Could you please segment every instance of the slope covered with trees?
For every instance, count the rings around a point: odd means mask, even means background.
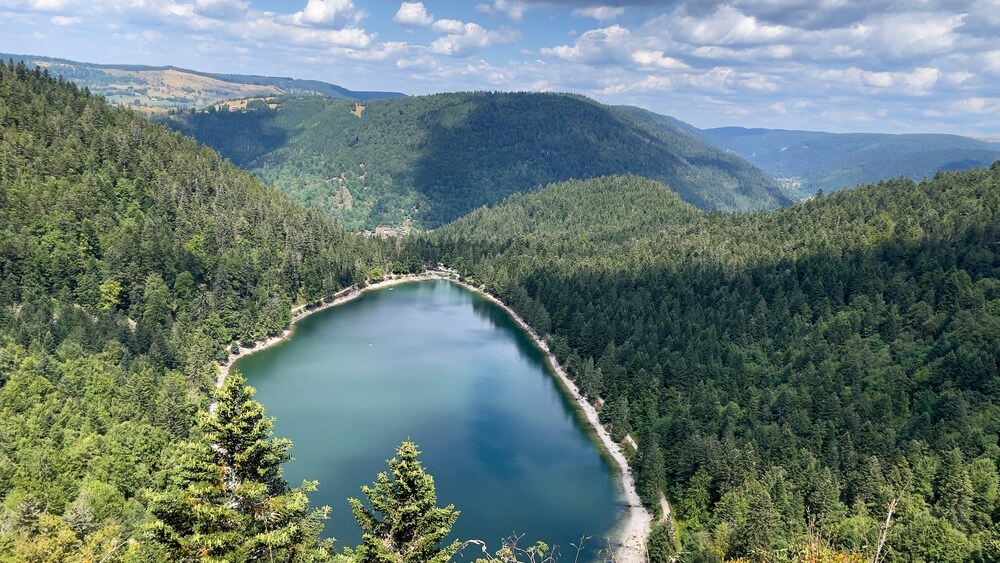
[[[928,134],[897,135],[860,133],[841,134],[807,131],[760,129],[726,127],[700,131],[709,141],[750,161],[773,177],[781,178],[793,193],[803,198],[811,196],[819,190],[834,191],[861,184],[899,177],[906,177],[916,180],[932,177],[938,170],[953,171],[989,165],[1000,157],[1000,147],[976,139],[954,135]]]
[[[307,211],[198,144],[128,111],[111,108],[84,90],[23,66],[0,65],[0,559],[18,561],[114,560],[146,544],[150,498],[180,476],[185,439],[214,431],[210,425],[191,432],[195,411],[205,408],[217,371],[215,364],[236,341],[251,342],[287,327],[292,304],[315,301],[353,283],[363,284],[370,269],[389,263],[380,244],[342,231],[317,211]],[[282,492],[272,458],[266,484],[272,494]],[[153,551],[132,560],[155,560]],[[206,462],[191,471],[217,466]]]
[[[600,414],[618,440],[630,431],[639,441],[638,487],[651,505],[665,488],[676,512],[687,557],[700,562],[740,556],[766,560],[790,556],[812,528],[839,549],[872,555],[891,500],[897,498],[887,543],[890,561],[986,561],[1000,558],[998,494],[1000,351],[1000,161],[988,169],[942,174],[925,183],[895,180],[832,195],[773,212],[733,215],[701,212],[652,181],[632,176],[569,182],[514,196],[494,209],[483,209],[415,240],[408,251],[448,263],[505,300],[541,333],[549,333],[553,350],[589,397],[605,399]]]
[[[552,181],[632,172],[667,182],[688,202],[706,209],[744,210],[775,207],[789,202],[788,197],[762,173],[739,158],[718,149],[685,130],[654,127],[628,114],[579,96],[530,93],[493,93],[477,92],[371,101],[358,118],[351,113],[353,103],[317,98],[281,98],[275,110],[261,104],[256,111],[180,113],[171,117],[168,124],[208,145],[305,204],[333,212],[349,229],[371,228],[380,223],[399,224],[409,219],[424,227],[444,224],[482,205],[495,204],[511,193],[530,190]]]

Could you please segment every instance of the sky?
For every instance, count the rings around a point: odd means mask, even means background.
[[[406,2],[379,0],[0,0],[0,52],[58,57],[87,62],[171,65],[211,72],[276,75],[322,80],[357,90],[387,90],[415,94],[465,90],[542,91],[575,92],[607,103],[637,105],[705,128],[724,126],[900,133],[931,132],[1000,137],[1000,0],[623,0],[495,0]]]

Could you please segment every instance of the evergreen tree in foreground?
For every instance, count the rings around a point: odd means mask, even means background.
[[[330,554],[329,543],[318,539],[329,508],[310,510],[307,494],[316,488],[316,482],[304,482],[300,488],[290,490],[281,475],[281,464],[289,459],[290,440],[271,438],[272,420],[265,417],[263,406],[252,398],[255,392],[238,373],[232,373],[213,395],[216,405],[215,413],[204,413],[197,424],[201,440],[183,443],[176,476],[165,491],[151,495],[150,510],[157,519],[152,526],[153,536],[166,548],[169,560],[258,561],[298,561],[325,560]]]
[[[442,548],[438,545],[449,533],[459,514],[452,505],[438,508],[433,477],[426,473],[418,459],[419,452],[415,443],[407,440],[398,447],[394,458],[388,461],[391,474],[380,472],[373,486],[362,486],[362,490],[371,505],[371,509],[355,498],[350,499],[354,515],[363,532],[363,543],[356,549],[355,560],[364,563],[446,563],[461,545],[457,540]]]

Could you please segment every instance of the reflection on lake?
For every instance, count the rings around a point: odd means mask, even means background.
[[[558,546],[572,561],[570,542],[577,543],[583,534],[595,537],[587,543],[597,548],[624,513],[611,465],[601,456],[587,434],[586,427],[547,371],[542,353],[500,308],[474,293],[444,280],[404,284],[370,293],[361,298],[302,320],[290,341],[240,360],[236,366],[258,390],[257,397],[276,420],[275,435],[293,439],[295,460],[286,466],[285,477],[293,486],[305,479],[320,480],[320,490],[312,495],[313,504],[333,507],[326,531],[342,545],[356,545],[361,538],[345,498],[361,496],[359,485],[371,483],[401,441],[409,437],[420,445],[424,464],[436,480],[439,504],[454,503],[462,513],[453,531],[459,539],[482,538],[495,550],[501,537],[525,533],[521,546],[539,539]]]

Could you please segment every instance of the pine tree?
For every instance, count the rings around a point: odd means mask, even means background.
[[[937,485],[938,497],[937,509],[946,520],[955,527],[961,530],[971,529],[971,517],[973,513],[974,492],[964,458],[961,451],[957,448],[945,453],[939,473]]]
[[[305,482],[300,488],[289,489],[281,474],[281,463],[289,459],[290,440],[271,438],[272,420],[265,417],[263,407],[252,398],[255,392],[238,373],[231,373],[213,396],[216,403],[215,413],[203,413],[198,422],[200,440],[182,444],[174,480],[165,491],[151,494],[149,507],[156,520],[150,527],[154,538],[166,547],[172,560],[203,559],[281,561],[304,561],[325,559],[329,554],[329,543],[318,539],[329,508],[309,510],[308,493],[316,489],[316,482]]]
[[[647,555],[650,563],[666,563],[675,559],[677,552],[676,536],[672,520],[668,519],[666,522],[653,524],[647,544]]]
[[[656,506],[662,491],[665,480],[664,461],[656,436],[652,428],[648,427],[642,433],[640,440],[638,471],[636,482],[639,494],[643,501],[650,506]]]
[[[363,563],[446,563],[461,545],[457,540],[442,548],[438,545],[449,533],[459,514],[452,505],[438,507],[433,477],[426,473],[418,459],[419,453],[416,443],[406,440],[396,449],[396,457],[388,461],[391,474],[380,471],[373,486],[362,486],[362,490],[371,505],[371,509],[355,498],[350,499],[354,515],[363,531],[363,543],[357,548],[356,559]]]

